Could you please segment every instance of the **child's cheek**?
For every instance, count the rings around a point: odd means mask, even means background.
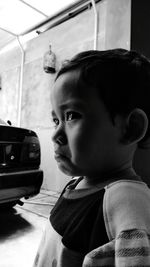
[[[89,134],[88,132],[82,125],[78,124],[73,127],[68,134],[68,141],[69,147],[71,151],[72,156],[77,157],[81,156],[84,152],[85,151],[86,151],[88,147],[88,143],[90,142]]]

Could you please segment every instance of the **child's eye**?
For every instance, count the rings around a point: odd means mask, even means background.
[[[66,115],[66,120],[69,121],[77,119],[81,117],[81,113],[80,115],[78,112],[69,111],[71,112],[67,112]]]

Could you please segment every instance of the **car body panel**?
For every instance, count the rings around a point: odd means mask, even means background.
[[[27,129],[0,124],[0,129],[0,205],[9,202],[16,201],[23,197],[27,198],[39,193],[43,180],[43,172],[40,168],[41,156],[40,144],[39,139],[37,135],[34,131]]]

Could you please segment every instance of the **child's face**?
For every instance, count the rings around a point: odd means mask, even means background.
[[[82,83],[78,84],[78,80],[79,72],[71,71],[61,75],[56,81],[52,90],[51,99],[53,120],[55,123],[55,131],[52,139],[54,143],[55,157],[59,168],[65,173],[72,176],[85,175],[87,176],[96,175],[110,171],[117,167],[120,163],[120,141],[119,143],[120,133],[118,127],[113,125],[109,115],[98,95],[97,89],[89,87]]]

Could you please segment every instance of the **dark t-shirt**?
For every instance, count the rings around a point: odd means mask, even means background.
[[[106,231],[103,216],[103,199],[105,190],[102,188],[94,190],[88,189],[74,189],[76,183],[72,180],[65,188],[62,193],[55,206],[51,211],[50,220],[53,227],[62,237],[62,241],[64,245],[68,248],[81,253],[85,254],[99,246],[101,246],[109,241]]]

